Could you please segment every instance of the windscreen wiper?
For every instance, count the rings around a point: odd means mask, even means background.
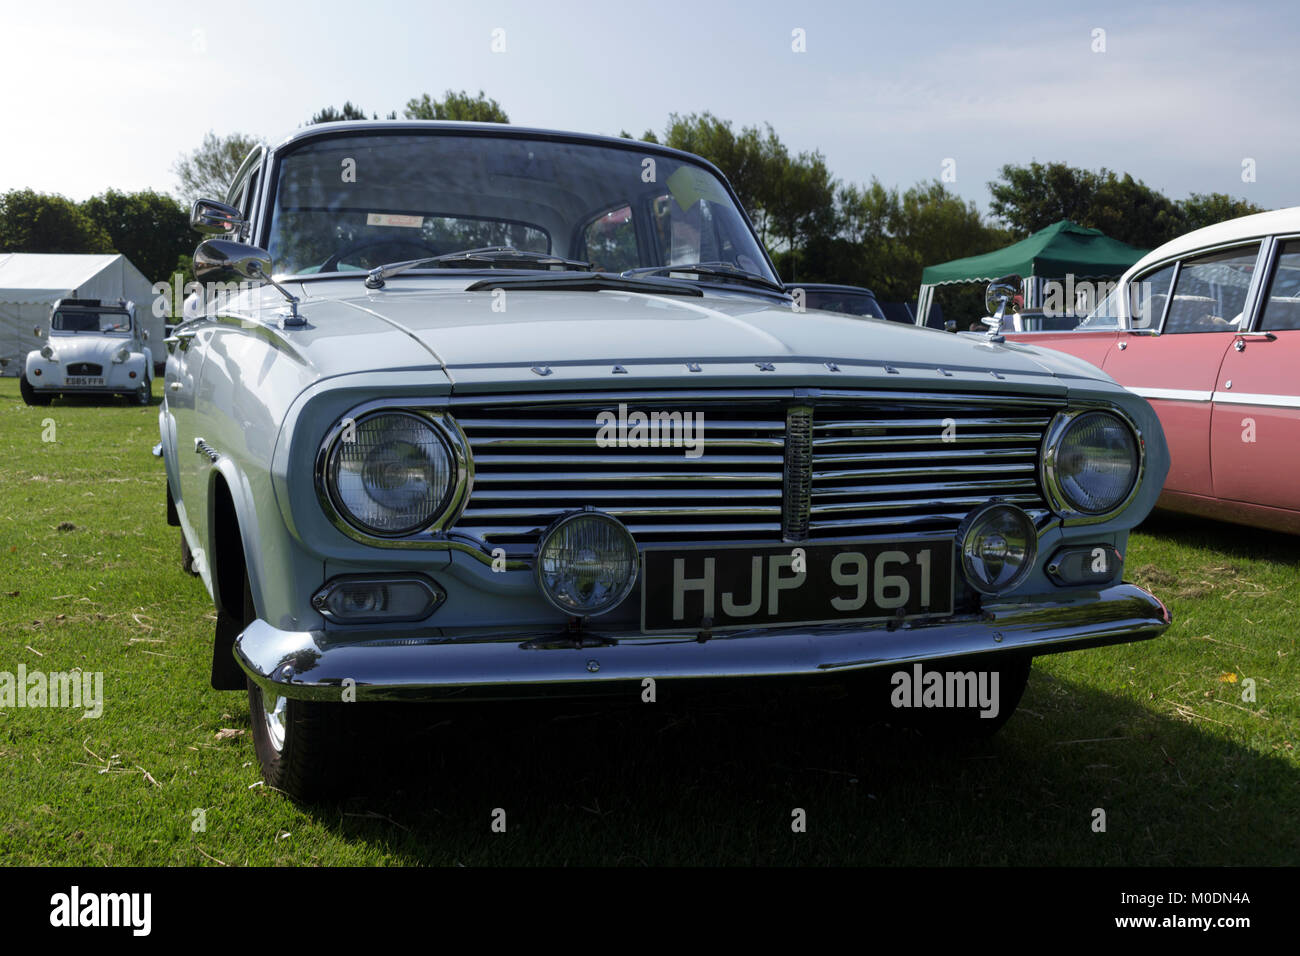
[[[696,283],[685,280],[675,280],[657,277],[637,278],[624,275],[599,272],[547,272],[529,275],[515,274],[480,279],[466,287],[466,291],[477,291],[497,289],[543,291],[610,291],[670,295],[702,296],[703,292]]]
[[[420,266],[468,263],[481,263],[493,265],[505,262],[525,263],[531,265],[548,268],[557,266],[567,269],[591,269],[591,262],[569,259],[549,254],[516,249],[509,246],[490,246],[458,251],[434,256],[383,265],[369,270],[365,282],[366,288],[377,289],[382,288],[387,278]]]
[[[785,290],[783,286],[761,275],[752,273],[725,262],[715,261],[676,264],[672,265],[634,268],[623,272],[623,276],[652,275],[667,275],[675,272],[679,273],[731,279],[757,285],[785,294]]]

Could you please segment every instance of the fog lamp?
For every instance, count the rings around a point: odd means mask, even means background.
[[[632,590],[638,574],[639,556],[635,540],[623,524],[610,515],[596,511],[571,512],[558,520],[544,533],[538,545],[536,572],[539,587],[552,605],[566,614],[585,617],[603,614],[618,606]]]
[[[991,501],[969,513],[958,528],[957,537],[961,553],[962,570],[968,582],[978,591],[992,595],[1012,590],[1023,582],[1032,569],[1037,551],[1037,532],[1028,514],[1021,508],[1005,502]]]

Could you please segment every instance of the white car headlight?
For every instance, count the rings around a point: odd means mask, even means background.
[[[113,364],[122,364],[130,357],[130,350],[126,347],[121,347],[114,355],[112,359]]]
[[[1115,512],[1127,502],[1136,489],[1141,470],[1142,454],[1138,439],[1130,425],[1117,415],[1107,411],[1077,411],[1060,414],[1049,429],[1044,456],[1044,484],[1054,507],[1067,516],[1102,517]]]
[[[382,411],[346,423],[337,432],[328,449],[323,478],[330,502],[347,522],[366,533],[389,536],[404,535],[430,526],[446,510],[457,481],[457,464],[443,432],[426,417],[403,411]]]
[[[57,361],[56,355],[53,349],[50,345],[46,344],[39,350],[42,357],[49,361]]]

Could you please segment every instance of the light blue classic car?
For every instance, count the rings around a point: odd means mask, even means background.
[[[249,155],[224,201],[195,202],[192,224],[211,235],[195,252],[195,274],[215,292],[169,338],[161,429],[169,520],[181,527],[183,565],[203,578],[218,610],[211,680],[218,689],[248,688],[256,749],[268,783],[306,799],[330,788],[333,749],[356,703],[606,692],[644,695],[655,680],[816,676],[900,707],[933,706],[926,673],[991,676],[1001,705],[934,711],[940,730],[992,730],[1015,710],[1035,654],[1156,637],[1171,620],[1162,602],[1122,579],[1128,531],[1152,509],[1169,464],[1163,434],[1150,406],[1083,361],[1026,346],[811,311],[797,313],[733,191],[715,168],[698,157],[642,142],[487,124],[363,122],[316,125]],[[898,693],[902,671],[917,693]]]

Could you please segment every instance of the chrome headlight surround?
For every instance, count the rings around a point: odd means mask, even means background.
[[[1064,525],[1083,525],[1103,523],[1121,513],[1129,506],[1141,487],[1145,469],[1145,443],[1140,428],[1122,409],[1113,405],[1098,403],[1070,408],[1057,413],[1046,431],[1040,456],[1039,476],[1048,504],[1052,511],[1061,516]],[[1133,442],[1136,463],[1131,484],[1127,492],[1116,505],[1103,512],[1091,512],[1083,509],[1070,499],[1063,486],[1058,457],[1063,439],[1082,417],[1103,414],[1115,419],[1127,430]]]
[[[125,363],[130,357],[131,353],[129,347],[123,346],[115,352],[111,360],[112,364],[116,364],[119,365]]]
[[[468,499],[473,479],[473,466],[468,441],[454,420],[445,410],[406,406],[382,399],[354,408],[333,425],[320,445],[316,457],[314,472],[317,495],[326,514],[334,525],[353,539],[367,543],[394,543],[447,528],[459,518]],[[447,490],[439,507],[429,519],[414,526],[389,532],[372,528],[355,519],[337,496],[330,479],[333,454],[348,430],[378,415],[399,415],[411,417],[430,427],[447,452],[452,473]]]

